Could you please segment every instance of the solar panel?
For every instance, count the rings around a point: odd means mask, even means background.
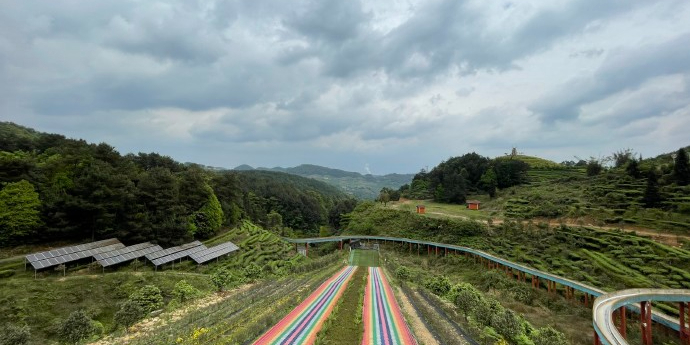
[[[76,261],[106,251],[115,250],[126,247],[116,239],[110,239],[108,240],[100,241],[77,246],[62,248],[45,252],[27,255],[27,260],[30,262],[34,269],[41,269],[59,265],[60,264]]]
[[[218,257],[235,251],[239,249],[236,245],[231,242],[226,242],[221,244],[207,249],[190,255],[193,260],[199,264],[203,263]]]
[[[154,265],[157,266],[180,259],[187,256],[209,249],[202,244],[198,246],[194,247],[181,251],[176,252],[172,254],[151,260]]]
[[[141,243],[119,249],[106,252],[98,254],[99,255],[94,255],[94,258],[99,261],[109,258],[122,255],[141,249],[153,246],[155,245],[149,242]]]
[[[179,246],[173,247],[166,249],[153,253],[146,255],[146,258],[151,261],[166,256],[185,250],[198,246],[202,246],[202,243],[198,241],[187,243]]]
[[[94,256],[101,265],[105,267],[136,259],[155,252],[163,250],[162,247],[146,242],[116,250]]]
[[[74,246],[55,249],[48,251],[30,254],[25,257],[29,263],[33,262],[47,259],[83,251],[95,248],[108,246],[109,245],[120,243],[116,238],[109,239],[93,242]]]

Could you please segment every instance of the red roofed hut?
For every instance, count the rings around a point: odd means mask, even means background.
[[[477,200],[468,200],[466,201],[467,205],[467,208],[473,210],[479,210],[480,208],[481,201]]]
[[[416,212],[419,214],[425,214],[425,206],[423,205],[417,205],[416,208]]]

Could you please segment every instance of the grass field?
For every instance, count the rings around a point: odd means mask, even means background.
[[[379,267],[379,252],[374,250],[353,250],[351,254],[351,265],[355,266],[372,267]]]

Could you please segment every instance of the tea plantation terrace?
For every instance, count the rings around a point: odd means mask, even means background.
[[[685,315],[690,307],[690,290],[678,289],[644,289],[626,290],[610,293],[595,287],[506,260],[482,251],[466,247],[434,242],[403,238],[380,236],[352,235],[314,238],[283,238],[286,242],[297,244],[304,244],[306,250],[310,244],[330,242],[340,242],[339,248],[342,249],[344,241],[362,240],[391,242],[406,245],[411,253],[415,249],[418,253],[425,245],[428,254],[445,255],[461,253],[485,264],[490,268],[503,270],[510,277],[525,281],[529,274],[533,287],[539,288],[543,282],[550,293],[557,293],[557,284],[563,285],[564,295],[570,299],[578,299],[583,303],[587,305],[593,304],[593,323],[595,331],[595,345],[626,345],[625,334],[621,335],[613,325],[613,315],[617,314],[625,321],[624,310],[629,310],[641,315],[643,339],[643,345],[651,345],[651,326],[652,320],[673,330],[679,332],[685,344],[690,344],[690,332],[686,323]],[[651,311],[651,301],[679,302],[680,320],[660,312]],[[576,291],[582,293],[578,297]],[[636,302],[640,302],[640,306],[635,305]]]
[[[198,264],[202,264],[239,250],[233,242],[225,242],[212,247],[207,247],[200,242],[196,241],[165,249],[158,245],[147,242],[126,246],[116,238],[108,239],[74,246],[59,248],[42,252],[25,255],[25,269],[27,263],[31,264],[35,271],[74,262],[89,258],[99,263],[103,268],[127,262],[144,257],[156,267],[168,263],[188,257]]]

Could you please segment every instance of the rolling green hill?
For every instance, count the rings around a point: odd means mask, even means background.
[[[378,195],[381,189],[385,187],[396,190],[401,186],[411,182],[414,174],[394,174],[380,175],[362,174],[355,172],[350,172],[338,169],[334,169],[316,165],[307,164],[303,164],[296,167],[284,168],[280,167],[268,168],[259,167],[255,169],[248,165],[244,164],[233,169],[239,171],[251,171],[249,170],[279,172],[311,178],[328,184],[336,187],[347,194],[359,199],[375,199]]]

